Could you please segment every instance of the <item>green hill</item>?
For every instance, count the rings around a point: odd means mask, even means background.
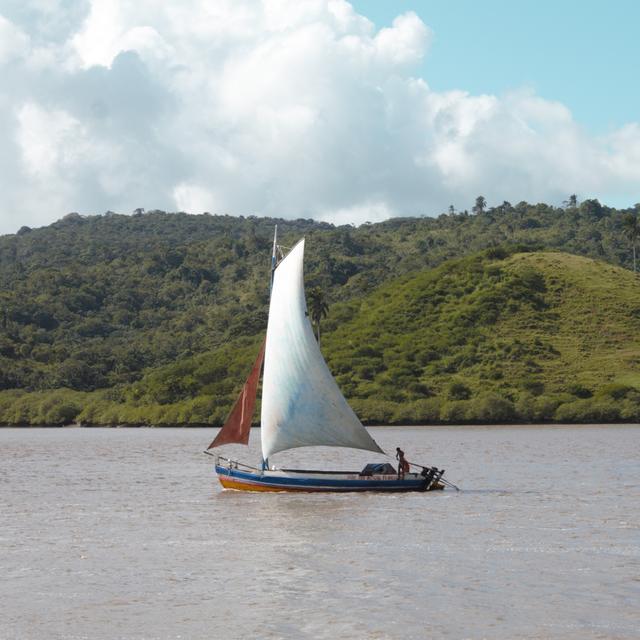
[[[392,276],[368,294],[351,281],[371,274],[363,265],[340,287],[343,300],[334,302],[323,326],[323,350],[339,384],[363,420],[370,423],[428,423],[564,421],[570,422],[640,420],[640,282],[631,271],[600,261],[559,252],[521,252],[497,247],[465,257],[447,261],[434,268]],[[129,371],[104,389],[8,389],[0,393],[0,422],[15,424],[82,422],[94,424],[221,424],[255,356],[265,325],[266,292],[256,284],[265,278],[263,265],[251,257],[250,268],[226,293],[221,308],[196,287],[199,304],[176,293],[168,309],[131,310],[134,318],[160,316],[161,321],[108,334],[99,344],[107,352],[114,333],[124,348],[157,338],[165,345],[188,339],[191,347],[133,373]],[[312,256],[309,281],[316,284],[329,276],[321,268],[321,251]],[[329,228],[327,234],[350,239],[353,231]],[[213,325],[218,333],[194,344]],[[323,232],[302,220],[313,237]],[[194,313],[204,314],[204,319],[185,324]],[[237,257],[224,266],[232,269],[243,260]],[[132,261],[139,262],[146,255],[141,251]],[[71,321],[66,331],[77,331]],[[266,232],[260,243],[268,243]],[[83,346],[84,337],[75,338]]]
[[[640,312],[640,281],[631,272],[591,259],[554,252],[518,253],[508,256],[500,250],[489,250],[483,254],[445,263],[441,267],[389,283],[360,303],[354,303],[332,315],[332,331],[324,339],[329,365],[365,420],[388,422],[535,421],[544,420],[577,421],[636,420],[640,413]]]
[[[631,267],[632,250],[624,229],[624,219],[640,209],[616,210],[589,199],[578,206],[554,207],[545,204],[507,203],[470,215],[465,211],[420,218],[397,218],[377,224],[338,227],[309,220],[289,221],[255,217],[173,214],[157,211],[129,216],[112,214],[84,217],[74,213],[47,227],[33,230],[24,227],[15,235],[0,237],[0,389],[40,391],[64,387],[83,392],[131,385],[153,369],[214,350],[232,340],[257,335],[266,321],[269,257],[274,224],[278,224],[282,245],[291,246],[301,235],[307,235],[306,284],[321,287],[330,303],[360,299],[395,277],[436,266],[448,260],[504,244],[558,250],[600,259],[621,266]]]

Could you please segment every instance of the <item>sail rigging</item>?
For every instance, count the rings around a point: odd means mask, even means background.
[[[304,238],[290,252],[278,265],[274,273],[266,341],[261,420],[262,454],[265,459],[275,453],[298,447],[318,445],[348,447],[384,453],[363,426],[344,398],[324,361],[308,318],[304,291],[303,272]]]
[[[242,389],[239,396],[224,425],[207,449],[231,443],[248,444],[252,418],[254,414],[258,384],[265,353],[265,343],[263,342],[260,351],[249,376]]]

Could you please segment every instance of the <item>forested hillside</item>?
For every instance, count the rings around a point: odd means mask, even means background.
[[[286,247],[303,235],[307,237],[306,285],[321,287],[330,305],[329,317],[323,323],[323,350],[340,384],[364,420],[375,422],[434,422],[540,420],[629,420],[638,414],[636,397],[640,298],[632,267],[630,220],[637,211],[619,211],[588,201],[559,208],[523,203],[427,218],[406,218],[354,227],[312,222],[156,212],[88,217],[71,214],[49,227],[0,238],[0,390],[0,423],[30,423],[82,421],[93,423],[220,423],[246,373],[266,324],[270,246],[275,223]],[[575,256],[542,251],[561,250]]]

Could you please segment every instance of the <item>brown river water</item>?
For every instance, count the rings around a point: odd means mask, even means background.
[[[409,460],[446,468],[448,478],[463,490],[418,494],[271,494],[222,491],[215,477],[211,459],[200,452],[214,436],[214,429],[0,429],[0,639],[322,639],[393,639],[640,638],[640,426],[520,427],[378,427],[370,430],[386,451],[401,445]],[[355,469],[382,458],[360,451],[303,448],[273,457],[274,464]],[[255,464],[259,457],[255,443],[249,449],[230,447],[225,450]]]

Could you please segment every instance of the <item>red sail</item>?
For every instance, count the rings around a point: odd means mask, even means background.
[[[223,427],[207,449],[230,443],[248,444],[251,423],[254,412],[258,384],[265,351],[265,341],[262,346],[249,376],[243,387],[241,392]]]

